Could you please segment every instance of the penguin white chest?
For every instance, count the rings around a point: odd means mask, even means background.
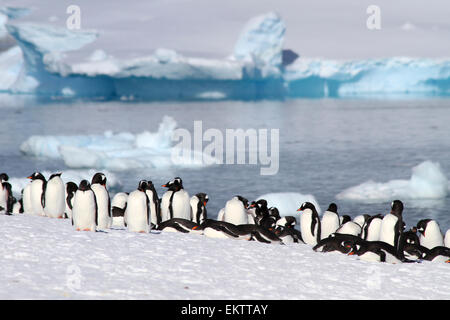
[[[24,188],[23,193],[23,208],[24,214],[34,214],[34,213],[31,200],[31,183],[30,183]]]
[[[37,180],[33,180],[31,183],[31,191],[30,193],[32,210],[33,214],[45,216],[44,208],[43,208],[42,204],[43,182],[42,180],[38,179]]]
[[[420,244],[425,247],[429,249],[431,249],[437,246],[443,246],[444,244],[444,240],[438,224],[436,221],[433,220],[429,222],[428,223],[425,230],[425,234],[421,234],[420,237]]]
[[[333,212],[327,211],[323,214],[323,215],[321,223],[321,239],[327,238],[330,234],[334,233],[339,227],[339,218],[337,214]]]
[[[95,195],[92,190],[80,191],[82,190],[77,190],[74,197],[74,203],[72,211],[72,216],[74,227],[78,230],[85,230],[96,231],[96,216],[97,212]]]
[[[231,223],[237,225],[244,224],[248,224],[247,212],[246,211],[243,204],[240,200],[236,199],[232,199],[228,201],[227,202],[224,210],[223,221]]]
[[[65,187],[63,182],[60,177],[54,177],[47,182],[45,193],[45,205],[44,210],[45,214],[49,217],[56,218],[62,218],[65,210]]]
[[[173,191],[166,191],[163,196],[161,200],[161,218],[162,222],[163,222],[170,219],[170,212],[169,207]]]
[[[396,232],[395,227],[396,223],[397,225],[398,219],[395,215],[391,214],[387,214],[383,219],[381,223],[380,234],[380,241],[382,241],[391,245],[394,246],[395,242]]]
[[[376,218],[372,220],[367,230],[366,240],[369,241],[379,241],[380,239],[380,233],[382,221],[382,219]]]
[[[135,190],[129,194],[127,201],[127,205],[124,216],[124,220],[127,225],[128,230],[134,232],[142,232],[149,233],[150,229],[148,218],[148,199],[146,193],[138,190]]]
[[[309,244],[310,245],[316,245],[317,243],[318,223],[315,223],[314,227],[313,225],[313,214],[312,210],[308,209],[304,210],[303,210],[300,216],[300,225],[302,237],[305,243]]]
[[[91,189],[95,194],[97,203],[98,217],[98,229],[109,229],[112,223],[112,219],[110,214],[109,201],[110,201],[108,191],[100,184],[96,183],[91,185]]]
[[[450,229],[448,230],[447,231],[445,235],[444,245],[448,248],[450,248]]]
[[[172,202],[173,218],[180,218],[184,219],[191,220],[191,213],[190,198],[188,193],[183,189],[178,191],[173,195]]]

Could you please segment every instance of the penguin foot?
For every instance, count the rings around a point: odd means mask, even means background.
[[[76,231],[80,231],[80,228],[76,228]]]
[[[91,231],[91,229],[90,228],[87,228],[83,229],[83,231]]]
[[[147,233],[144,231],[139,231],[139,233]]]
[[[450,263],[450,259],[449,258],[446,262],[446,263]]]

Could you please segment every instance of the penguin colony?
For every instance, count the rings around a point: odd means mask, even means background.
[[[357,255],[361,260],[394,263],[430,261],[450,263],[450,230],[443,236],[437,221],[430,219],[420,220],[411,230],[406,230],[402,216],[404,207],[400,200],[393,200],[390,213],[373,215],[363,214],[352,219],[347,215],[339,215],[337,205],[333,202],[320,218],[314,204],[307,202],[301,204],[298,210],[300,225],[297,230],[297,218],[293,216],[281,217],[277,208],[269,206],[266,200],[262,199],[249,203],[247,199],[238,195],[229,200],[218,214],[218,220],[209,219],[207,213],[207,205],[209,198],[206,193],[199,193],[191,197],[184,189],[182,179],[177,177],[161,186],[168,189],[160,199],[152,181],[144,180],[139,181],[137,189],[129,193],[118,192],[111,201],[107,186],[107,177],[102,173],[96,173],[90,181],[82,180],[78,186],[72,182],[64,183],[61,177],[62,173],[52,174],[48,180],[38,171],[27,177],[32,180],[22,191],[20,200],[14,198],[7,173],[0,174],[0,212],[6,215],[19,214],[28,214],[44,216],[52,218],[70,219],[75,231],[104,231],[118,224],[125,227],[131,232],[148,233],[154,230],[169,232],[194,233],[216,238],[225,238],[283,244],[294,243],[301,243],[313,246],[313,251],[324,252],[336,251],[348,255]]]

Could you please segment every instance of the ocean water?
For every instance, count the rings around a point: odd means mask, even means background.
[[[0,101],[0,171],[6,172],[11,176],[27,176],[36,170],[63,170],[67,167],[59,160],[28,157],[19,151],[19,145],[31,135],[49,135],[100,134],[108,130],[138,133],[145,130],[156,131],[164,115],[172,116],[181,128],[186,128],[192,132],[195,120],[202,120],[203,129],[216,128],[225,133],[225,129],[279,129],[280,137],[279,170],[276,175],[261,176],[259,165],[219,165],[195,169],[158,169],[136,170],[117,172],[123,186],[123,191],[133,191],[140,179],[150,179],[158,186],[177,176],[182,177],[185,188],[192,194],[203,192],[209,193],[208,214],[214,217],[228,199],[238,194],[252,200],[263,194],[273,192],[297,192],[314,195],[324,211],[330,202],[337,202],[340,213],[355,216],[362,213],[388,213],[390,201],[370,203],[336,200],[336,195],[344,189],[369,180],[384,182],[395,179],[410,179],[411,168],[426,160],[439,162],[444,173],[450,178],[450,99],[397,100],[387,99],[302,99],[279,101],[242,102],[238,101],[210,102],[132,102],[110,101],[105,102],[79,101],[37,101],[31,97],[13,96],[1,96]],[[438,200],[405,200],[404,217],[409,228],[422,218],[437,219],[444,233],[450,226],[450,197]],[[161,197],[164,188],[158,188]]]

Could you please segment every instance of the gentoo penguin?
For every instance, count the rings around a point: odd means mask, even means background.
[[[376,215],[370,216],[366,221],[362,229],[361,238],[368,241],[379,241],[381,225],[383,217],[380,213]]]
[[[30,194],[31,200],[32,212],[34,215],[38,215],[45,216],[43,205],[46,185],[47,182],[44,176],[39,172],[34,172],[31,176],[27,177],[32,180],[31,182],[31,190]]]
[[[326,211],[323,213],[321,223],[321,239],[327,238],[330,234],[334,233],[338,229],[340,225],[340,221],[337,209],[337,205],[335,203],[331,203]]]
[[[381,241],[377,241],[371,242],[362,240],[361,242],[355,243],[349,255],[358,255],[361,260],[368,261],[372,261],[392,263],[394,264],[404,262],[412,262],[401,258],[398,253],[397,249],[393,246],[387,243]]]
[[[91,188],[90,183],[86,180],[82,180],[75,194],[73,203],[72,214],[72,224],[77,231],[83,230],[84,231],[91,231],[95,233],[98,219],[96,197],[94,192]]]
[[[109,229],[112,225],[111,202],[110,198],[109,193],[106,186],[107,180],[106,176],[102,173],[98,172],[92,177],[91,184],[91,189],[95,194],[97,205],[97,213],[98,217],[97,221],[97,229],[102,230]]]
[[[120,193],[115,194],[112,200],[111,204],[112,208],[112,212],[113,218],[119,217],[123,217],[127,204],[128,193],[122,192],[118,192]]]
[[[244,224],[248,224],[247,210],[248,206],[248,200],[238,195],[227,201],[226,205],[225,205],[223,217],[223,221],[237,225]]]
[[[450,248],[450,229],[448,229],[445,235],[444,244],[446,247]]]
[[[12,213],[14,203],[17,201],[15,197],[13,196],[12,187],[10,183],[8,182],[3,182],[2,185],[4,189],[4,192],[6,196],[6,205],[5,209],[7,213]]]
[[[335,233],[340,234],[347,234],[355,236],[360,236],[361,232],[361,227],[358,223],[351,221],[349,221],[345,223],[338,228]]]
[[[219,221],[210,219],[206,219],[199,227],[194,226],[193,230],[202,230],[204,235],[210,238],[230,239],[247,240],[251,240],[252,236],[251,231],[238,229],[236,225],[223,221]]]
[[[286,216],[277,220],[274,232],[282,241],[284,244],[291,243],[304,243],[300,231],[295,229],[295,225],[297,224],[296,218],[292,216]]]
[[[419,240],[421,245],[429,249],[433,249],[435,247],[440,246],[444,246],[444,240],[439,225],[436,220],[428,219],[423,219],[418,222],[416,227],[420,235]]]
[[[173,180],[161,186],[169,189],[164,194],[161,201],[161,220],[164,221],[174,218],[181,218],[191,220],[191,215],[190,198],[188,193],[184,190],[181,178],[177,177]]]
[[[45,215],[51,218],[63,218],[65,210],[65,188],[64,183],[60,177],[62,173],[53,173],[49,178],[46,184],[45,191],[43,199],[43,203]]]
[[[351,217],[348,215],[343,215],[339,217],[340,221],[340,225],[342,225],[349,221],[351,221]]]
[[[306,244],[312,245],[316,245],[320,241],[321,227],[319,216],[315,207],[312,203],[308,202],[304,202],[297,211],[299,211],[301,215],[300,216],[300,222],[301,232],[303,240]]]
[[[200,225],[192,221],[184,219],[178,218],[172,218],[174,219],[167,220],[158,225],[157,230],[168,232],[194,233],[195,234],[203,234],[203,230],[200,227]]]
[[[359,237],[347,234],[341,234],[331,233],[330,236],[319,241],[318,244],[313,247],[313,251],[326,252],[330,252],[337,251],[346,254],[350,252],[355,244],[363,241]]]
[[[353,221],[354,222],[358,224],[362,228],[363,228],[365,224],[370,216],[371,215],[365,214],[361,215],[359,215],[354,218]]]
[[[7,206],[8,196],[8,192],[6,189],[5,184],[9,179],[8,175],[5,173],[1,173],[0,176],[0,207],[4,208],[6,211]]]
[[[190,202],[192,213],[193,218],[193,222],[200,224],[207,219],[207,211],[206,206],[209,199],[208,195],[205,193],[199,193],[197,194],[191,198]]]
[[[398,251],[399,256],[405,258],[409,260],[416,260],[421,259],[422,253],[420,249],[420,243],[419,238],[416,234],[417,230],[415,226],[408,231],[402,233],[399,240]]]
[[[250,205],[250,210],[255,213],[253,214],[255,215],[254,220],[255,224],[268,228],[272,227],[274,223],[276,220],[270,213],[269,209],[267,205],[267,201],[264,199],[260,199],[256,201],[253,201]]]
[[[124,215],[124,223],[128,230],[134,232],[149,233],[151,225],[150,216],[149,200],[146,192],[147,184],[147,180],[140,180],[137,190],[134,191],[129,194],[127,200],[127,204]]]
[[[443,262],[450,263],[450,248],[449,248],[442,246],[438,246],[431,249],[425,248],[427,247],[420,246],[422,254],[421,257],[422,260],[430,261],[435,262]]]
[[[23,210],[22,199],[18,200],[20,201],[15,201],[12,208],[12,213],[15,214],[19,214],[23,213]]]
[[[151,226],[152,228],[156,228],[161,222],[161,214],[159,197],[152,181],[147,181],[147,184],[146,193],[149,200],[149,204],[151,221]]]
[[[67,182],[66,184],[65,191],[66,189],[65,196],[65,217],[71,219],[72,219],[72,215],[73,201],[76,190],[77,192],[78,186],[73,182]]]
[[[22,194],[22,198],[23,212],[25,214],[34,214],[32,205],[31,196],[31,182],[24,187]]]
[[[394,200],[391,204],[391,211],[389,214],[385,215],[382,221],[380,229],[380,240],[397,248],[398,246],[398,241],[400,236],[404,229],[404,225],[402,217],[403,207],[403,203],[399,200]]]

